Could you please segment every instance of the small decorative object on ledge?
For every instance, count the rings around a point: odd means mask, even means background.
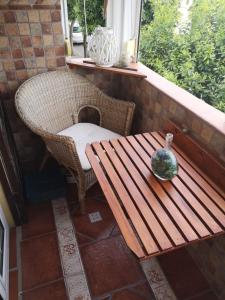
[[[171,133],[167,133],[166,136],[166,144],[164,148],[159,149],[154,152],[152,156],[151,161],[152,170],[155,176],[161,180],[166,181],[166,180],[170,180],[175,176],[177,175],[178,171],[178,164],[176,158],[171,149],[171,145],[173,140],[173,134]]]
[[[92,35],[88,44],[88,46],[89,56],[93,59],[96,64],[97,65],[103,67],[111,67],[116,62],[118,53],[118,47],[116,39],[111,28],[98,26],[94,31]]]

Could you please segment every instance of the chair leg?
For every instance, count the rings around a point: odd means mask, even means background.
[[[86,193],[84,193],[79,190],[78,193],[78,197],[80,206],[81,214],[85,214],[85,203]]]

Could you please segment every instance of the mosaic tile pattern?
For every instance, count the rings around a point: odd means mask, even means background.
[[[54,4],[58,1],[44,1],[42,6],[38,6],[34,3],[40,3],[40,1],[33,1],[31,6],[27,6],[31,1],[6,1],[5,6],[1,7],[0,16],[0,91],[6,93],[10,91],[15,91],[21,83],[30,77],[46,71],[64,67],[65,65],[65,53],[64,40],[62,31],[60,6]],[[0,5],[3,4],[1,0]]]
[[[64,278],[67,289],[69,300],[91,300],[84,271],[75,234],[73,225],[70,216],[66,200],[64,199],[58,199],[52,201],[53,210],[54,214],[57,231],[59,247]]]
[[[157,260],[157,258],[153,257],[149,259],[141,262],[142,267],[148,281],[157,300],[175,300],[177,299],[166,278]]]

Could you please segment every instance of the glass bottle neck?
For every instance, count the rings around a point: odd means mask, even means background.
[[[165,141],[166,139],[165,148],[169,150],[170,150],[172,145],[173,139],[173,134],[171,133],[167,133],[166,136]]]

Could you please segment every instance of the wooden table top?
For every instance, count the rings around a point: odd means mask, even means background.
[[[164,147],[164,137],[159,132],[153,132],[124,137],[109,142],[104,141],[87,145],[86,152],[88,158],[120,229],[129,247],[140,259],[164,253],[185,245],[223,233],[225,229],[225,193],[210,179],[174,144],[173,148],[179,164],[178,175],[170,181],[164,182],[157,179],[153,174],[150,166],[151,156],[155,150]]]

